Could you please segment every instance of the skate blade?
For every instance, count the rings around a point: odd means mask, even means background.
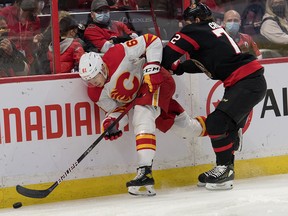
[[[226,182],[220,183],[206,183],[206,189],[211,190],[229,190],[233,189],[233,180],[231,180]]]
[[[154,196],[156,195],[156,191],[154,190],[154,186],[152,185],[149,185],[145,186],[132,186],[128,187],[128,191],[130,195],[137,196]],[[142,191],[140,189],[147,189]]]
[[[200,182],[198,182],[197,185],[197,187],[205,187],[206,185],[206,183]]]

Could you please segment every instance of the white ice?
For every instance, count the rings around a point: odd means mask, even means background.
[[[154,197],[133,197],[127,194],[78,200],[53,203],[30,206],[24,206],[18,209],[4,209],[0,210],[0,216],[153,216],[247,216],[288,216],[288,174],[284,175],[278,175],[238,180],[234,180],[234,189],[227,191],[208,191],[204,188],[198,188],[194,186],[173,189],[157,190],[157,195]]]

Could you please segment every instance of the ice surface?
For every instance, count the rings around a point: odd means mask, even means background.
[[[127,194],[70,201],[30,206],[24,206],[19,209],[4,209],[0,210],[0,216],[153,216],[247,216],[288,216],[288,174],[283,175],[278,175],[239,180],[234,181],[234,189],[227,191],[209,191],[204,188],[199,188],[195,186],[188,187],[158,190],[156,197],[133,197]]]

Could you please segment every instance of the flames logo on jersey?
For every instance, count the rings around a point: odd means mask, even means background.
[[[119,77],[116,83],[116,84],[115,88],[111,91],[111,98],[120,102],[128,102],[132,100],[133,98],[133,97],[139,88],[140,84],[140,82],[137,77],[133,76],[132,75],[131,77],[129,72],[126,72],[119,76]]]

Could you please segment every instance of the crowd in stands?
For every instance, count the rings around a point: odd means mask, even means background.
[[[84,52],[94,51],[104,53],[113,45],[137,37],[145,32],[139,33],[126,23],[111,19],[111,11],[141,10],[149,9],[149,1],[137,0],[81,0],[75,1],[59,0],[58,5],[59,10],[60,44],[60,54],[61,70],[53,72],[53,57],[52,28],[51,24],[43,28],[40,21],[41,16],[50,13],[50,0],[17,0],[5,1],[5,4],[0,0],[0,65],[0,77],[60,73],[69,73],[78,70],[79,59]],[[207,4],[217,17],[216,22],[222,25],[230,36],[236,41],[242,52],[249,52],[255,55],[258,59],[270,57],[288,56],[288,13],[287,0],[201,0],[201,2]],[[167,12],[167,22],[160,26],[161,33],[165,32],[168,39],[171,35],[167,34],[167,29],[171,32],[177,32],[181,26],[181,17],[179,17],[182,1],[168,0],[153,0],[155,10],[162,10]],[[86,23],[80,23],[71,12],[76,9],[90,11]],[[273,55],[266,54],[267,50],[274,51]]]

